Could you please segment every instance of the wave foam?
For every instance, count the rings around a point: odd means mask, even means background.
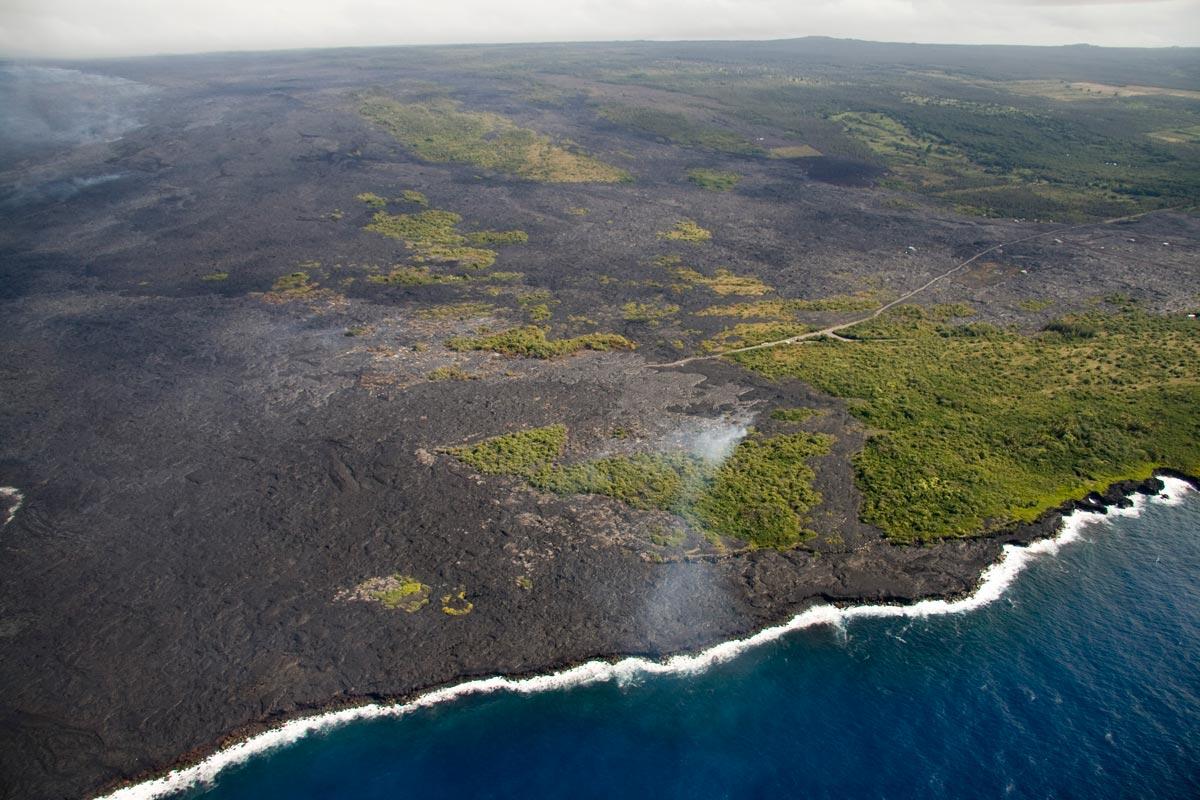
[[[1024,546],[1005,545],[1002,557],[982,573],[979,587],[968,597],[954,600],[927,600],[908,605],[866,605],[841,608],[830,605],[813,606],[782,625],[767,628],[746,638],[723,642],[696,654],[676,655],[660,662],[636,657],[613,662],[591,661],[563,671],[521,679],[494,677],[470,681],[436,690],[407,703],[386,705],[370,704],[294,720],[216,752],[195,765],[175,770],[164,776],[117,790],[98,800],[153,800],[195,785],[212,782],[221,771],[263,753],[295,742],[308,735],[362,720],[403,716],[413,711],[471,695],[504,692],[529,694],[613,680],[624,683],[645,675],[691,675],[731,659],[748,650],[776,640],[793,631],[824,625],[839,625],[856,618],[924,617],[973,611],[998,600],[1023,569],[1036,558],[1057,553],[1063,545],[1079,540],[1084,527],[1114,517],[1137,517],[1149,499],[1143,495],[1133,495],[1130,508],[1110,508],[1108,513],[1077,511],[1065,518],[1057,536]],[[1177,505],[1192,487],[1185,481],[1164,476],[1165,491],[1150,500],[1168,505]]]

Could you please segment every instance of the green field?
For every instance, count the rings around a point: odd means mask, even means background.
[[[1045,510],[1121,479],[1146,477],[1159,465],[1197,474],[1200,467],[1200,326],[1194,318],[1157,316],[1132,309],[1061,319],[1032,335],[1002,330],[983,324],[950,325],[915,306],[902,306],[873,321],[842,332],[856,341],[816,341],[735,355],[736,362],[770,377],[797,377],[843,399],[872,434],[855,462],[857,481],[865,497],[863,517],[895,540],[907,542],[976,534],[1035,519]]]
[[[828,453],[833,439],[827,435],[804,432],[767,437],[752,435],[740,443],[727,460],[717,465],[686,453],[643,453],[608,457],[564,465],[560,460],[567,442],[567,428],[560,424],[493,437],[477,444],[448,449],[450,454],[483,473],[521,477],[536,487],[565,495],[596,494],[612,497],[636,508],[665,510],[680,516],[712,541],[722,543],[727,538],[751,547],[791,548],[814,535],[805,527],[808,511],[820,502],[820,494],[811,486],[814,473],[809,461]]]
[[[533,181],[553,183],[617,182],[628,179],[628,174],[564,143],[558,145],[548,137],[517,125],[503,116],[488,112],[463,110],[458,103],[445,98],[421,103],[401,103],[384,97],[372,97],[360,106],[361,115],[387,132],[423,159],[434,162],[459,162]]]

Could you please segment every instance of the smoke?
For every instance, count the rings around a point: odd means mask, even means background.
[[[135,103],[153,91],[149,86],[120,78],[67,69],[24,65],[8,65],[0,69],[0,160],[11,161],[49,148],[112,141],[142,124],[133,112]]]
[[[0,209],[11,210],[27,206],[65,201],[91,188],[104,185],[125,177],[124,173],[109,173],[94,176],[65,178],[29,185],[17,184],[7,191],[0,191]]]

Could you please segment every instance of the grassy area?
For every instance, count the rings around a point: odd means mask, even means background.
[[[733,190],[742,178],[738,173],[711,169],[698,168],[690,170],[687,174],[688,180],[703,189],[716,192],[727,192]]]
[[[754,345],[788,338],[809,332],[812,328],[804,324],[781,322],[753,322],[737,324],[730,328],[724,330],[702,343],[702,348],[707,352],[717,352],[734,348]]]
[[[543,359],[572,354],[584,350],[608,351],[613,350],[633,350],[637,344],[620,335],[609,333],[594,333],[561,339],[548,338],[546,329],[535,325],[527,325],[492,334],[470,337],[456,337],[446,342],[449,349],[457,351],[484,350],[509,355]]]
[[[568,146],[556,144],[548,137],[517,125],[503,116],[488,112],[464,111],[458,103],[445,99],[406,104],[375,96],[360,106],[360,115],[382,128],[426,161],[467,163],[488,170],[540,182],[563,183],[595,182],[610,183],[628,180],[627,173]]]
[[[450,211],[431,209],[414,214],[390,214],[382,210],[376,212],[365,229],[401,241],[414,252],[412,259],[414,263],[454,264],[469,269],[482,269],[492,266],[499,254],[494,250],[473,245],[494,244],[501,245],[522,244],[528,241],[528,235],[521,230],[460,232],[458,227],[462,219],[460,215]]]
[[[778,408],[773,410],[770,415],[771,419],[778,421],[792,423],[798,423],[803,422],[819,413],[817,409],[802,407],[794,407],[790,408]]]
[[[657,323],[664,319],[676,315],[680,310],[680,306],[672,304],[649,303],[630,301],[622,305],[622,317],[626,322]]]
[[[566,425],[556,424],[497,436],[474,445],[451,448],[446,452],[482,473],[496,475],[510,475],[528,478],[555,461],[563,452],[567,439]]]
[[[707,276],[689,267],[672,267],[671,272],[680,282],[679,288],[686,288],[699,285],[704,286],[716,294],[723,296],[759,296],[771,292],[772,288],[753,276],[737,275],[726,269],[717,269],[713,276]]]
[[[1047,509],[1120,479],[1145,477],[1157,465],[1197,473],[1200,462],[1200,325],[1193,319],[1154,316],[1131,308],[1122,312],[1061,319],[1032,336],[978,324],[953,326],[909,305],[847,331],[855,342],[823,341],[734,355],[742,365],[773,377],[796,377],[850,401],[849,408],[873,433],[855,463],[858,484],[864,493],[863,519],[882,528],[892,539],[907,542],[970,535],[1033,519]]]
[[[712,233],[691,220],[681,220],[675,224],[671,230],[660,232],[659,236],[668,240],[698,243],[708,242],[712,237]]]
[[[443,366],[434,369],[426,375],[426,379],[430,381],[457,381],[474,380],[476,376],[457,367],[453,366]]]
[[[808,459],[828,453],[833,439],[825,434],[802,433],[766,438],[751,437],[742,442],[719,468],[709,487],[697,497],[694,513],[702,528],[762,547],[788,548],[815,534],[803,527],[804,515],[822,499],[811,483],[814,475]]]
[[[271,290],[272,295],[281,299],[298,299],[309,295],[320,286],[311,280],[310,274],[306,271],[297,271],[280,277],[273,282]]]
[[[756,547],[791,548],[811,535],[804,525],[808,511],[821,500],[811,483],[814,476],[809,460],[828,453],[832,438],[821,434],[800,433],[771,437],[752,436],[739,444],[727,461],[718,465],[688,454],[639,454],[612,456],[574,464],[558,463],[566,444],[567,430],[560,424],[498,436],[470,446],[450,449],[449,453],[483,473],[519,476],[539,488],[561,494],[597,494],[611,497],[636,508],[665,510],[681,516],[715,542],[726,536]],[[683,541],[680,535],[662,543]]]
[[[367,277],[368,283],[407,286],[416,286],[449,283],[457,283],[465,280],[462,276],[441,274],[434,273],[427,267],[397,266],[385,274],[374,274]]]
[[[453,212],[441,210],[428,210],[414,214],[389,214],[383,211],[377,212],[366,227],[367,230],[395,239],[403,241],[410,247],[418,247],[438,245],[449,246],[465,244],[467,238],[456,230],[462,219],[461,216]]]
[[[419,309],[416,316],[423,319],[446,320],[455,320],[459,321],[489,316],[496,312],[496,306],[490,303],[479,301],[463,301],[452,303],[447,303]]]
[[[355,199],[373,208],[382,209],[386,207],[388,202],[387,198],[381,196],[371,192],[364,192],[357,195]]]
[[[499,245],[514,244],[525,244],[530,239],[525,231],[519,230],[498,231],[494,230],[485,230],[466,233],[466,240],[473,245],[495,244]]]
[[[650,108],[621,105],[606,105],[599,109],[600,116],[605,120],[656,138],[685,146],[743,155],[759,155],[764,151],[740,135],[720,128],[695,122],[682,114]]]

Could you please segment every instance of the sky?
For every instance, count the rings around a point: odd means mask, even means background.
[[[79,58],[238,50],[451,43],[711,39],[771,39],[815,35],[883,41],[1052,45],[1082,43],[1110,46],[1200,45],[1200,0],[432,0],[81,0],[0,0],[0,57]]]

